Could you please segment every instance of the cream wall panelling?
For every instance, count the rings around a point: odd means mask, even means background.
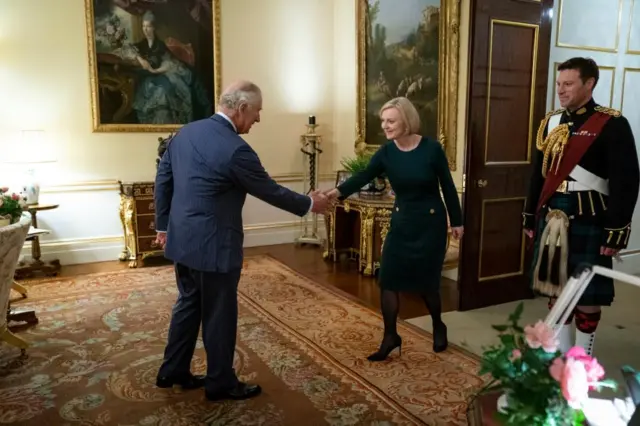
[[[115,260],[123,249],[123,231],[118,212],[119,204],[119,186],[117,180],[103,180],[105,181],[80,182],[44,187],[41,194],[41,203],[60,204],[58,209],[38,213],[38,223],[40,228],[49,229],[52,233],[41,238],[42,258],[46,260],[57,258],[64,264],[74,264]],[[242,214],[245,227],[245,247],[278,244],[293,242],[299,233],[300,219],[296,216],[275,208],[249,195]],[[296,191],[302,191],[302,174],[298,173],[273,175],[275,180]],[[328,173],[320,175],[320,188],[333,188],[336,174]],[[30,257],[30,244],[26,243],[22,254]],[[320,220],[320,229],[323,233],[324,221]]]
[[[547,104],[549,110],[559,108],[555,85],[558,64],[572,57],[579,56],[592,57],[600,66],[600,80],[594,92],[596,102],[622,111],[632,127],[637,146],[640,151],[640,106],[637,101],[640,97],[640,0],[556,0],[553,11],[554,25],[552,26]],[[634,225],[628,248],[623,254],[623,263],[614,263],[614,268],[630,273],[640,273],[640,202],[636,209],[633,220]]]

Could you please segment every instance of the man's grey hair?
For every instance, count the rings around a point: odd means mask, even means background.
[[[235,110],[239,108],[241,104],[248,104],[253,105],[261,98],[261,90],[256,84],[249,82],[245,82],[228,88],[220,97],[219,102],[220,106],[231,110]]]

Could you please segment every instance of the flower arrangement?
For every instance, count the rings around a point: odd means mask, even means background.
[[[103,47],[107,49],[115,49],[123,47],[128,38],[125,30],[119,17],[112,14],[98,25],[95,32],[96,40]]]
[[[609,380],[603,380],[605,373],[604,368],[581,347],[573,347],[564,355],[558,349],[558,342],[552,329],[541,321],[523,328],[519,324],[523,308],[522,302],[509,317],[508,324],[492,326],[499,334],[500,344],[488,347],[482,355],[480,375],[489,373],[493,380],[480,392],[502,391],[505,404],[498,409],[497,419],[502,425],[519,426],[575,426],[584,424],[585,418],[582,408],[588,399],[588,391],[593,390],[599,391],[605,387],[616,388],[616,384]]]
[[[0,219],[9,219],[10,223],[16,222],[20,217],[23,211],[23,206],[24,201],[19,194],[13,193],[9,194],[9,189],[6,187],[0,187]]]

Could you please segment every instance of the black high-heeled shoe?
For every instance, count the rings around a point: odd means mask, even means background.
[[[370,361],[381,361],[385,360],[392,351],[397,348],[399,349],[399,356],[401,356],[401,352],[402,340],[399,335],[395,334],[396,335],[388,335],[383,338],[382,342],[378,351],[368,356],[367,359]]]
[[[447,326],[443,323],[441,323],[433,326],[433,350],[437,353],[442,352],[447,349],[448,345],[447,332]]]

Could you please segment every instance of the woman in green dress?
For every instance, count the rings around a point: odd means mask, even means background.
[[[447,348],[447,329],[441,318],[441,299],[440,295],[441,275],[447,244],[447,211],[451,225],[453,238],[460,239],[463,232],[461,207],[445,154],[440,144],[436,141],[419,135],[420,119],[417,110],[408,99],[401,97],[388,101],[380,110],[381,125],[389,142],[379,148],[370,161],[367,168],[327,193],[328,197],[344,199],[356,192],[366,184],[383,173],[387,176],[395,194],[395,202],[392,211],[390,229],[384,242],[378,280],[381,290],[381,304],[384,323],[384,335],[378,351],[367,357],[372,361],[382,361],[397,347],[401,353],[402,338],[397,333],[396,324],[399,307],[399,291],[418,293],[425,302],[432,318],[434,342],[433,351],[440,352]],[[446,205],[446,210],[440,191],[441,187]]]

